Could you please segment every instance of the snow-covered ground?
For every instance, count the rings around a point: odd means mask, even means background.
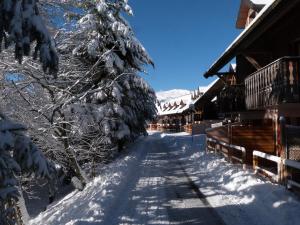
[[[241,165],[234,165],[230,164],[223,158],[214,154],[205,154],[205,135],[195,137],[192,144],[188,144],[188,138],[182,141],[179,140],[178,137],[170,135],[167,140],[171,143],[179,143],[175,148],[180,148],[185,151],[186,158],[182,159],[188,173],[191,178],[197,185],[210,204],[218,213],[223,219],[226,224],[231,225],[237,224],[242,225],[293,225],[300,224],[300,202],[298,197],[283,187],[270,182],[254,174],[252,169],[243,170]]]
[[[139,159],[142,157],[143,151],[139,151],[133,146],[133,150],[124,153],[119,159],[103,168],[102,174],[96,178],[86,186],[85,190],[81,192],[77,191],[72,192],[63,199],[53,204],[44,212],[29,222],[32,224],[41,225],[43,224],[64,225],[81,224],[91,224],[101,222],[104,216],[106,211],[113,210],[113,203],[112,201],[117,193],[121,194],[122,189],[126,187],[126,179],[130,179],[130,171],[134,171],[134,169],[137,165]],[[138,140],[134,145],[138,145],[143,140]],[[122,196],[122,198],[126,198],[126,196]],[[120,203],[123,201],[120,198]]]
[[[205,136],[201,135],[192,137],[184,133],[172,134],[151,133],[148,137],[140,139],[117,160],[104,168],[100,176],[90,183],[83,192],[74,191],[61,200],[49,206],[47,210],[31,221],[31,225],[38,224],[55,225],[115,224],[222,224],[222,219],[226,224],[253,225],[295,225],[300,223],[300,203],[296,196],[281,186],[273,184],[256,176],[252,170],[243,170],[240,165],[231,165],[219,156],[205,153]]]

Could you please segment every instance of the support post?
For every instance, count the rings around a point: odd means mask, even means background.
[[[285,117],[281,116],[279,119],[280,123],[280,132],[281,150],[281,159],[282,157],[282,153],[284,152],[285,159],[289,159],[289,153],[287,145],[286,127],[286,121]],[[285,165],[281,165],[281,173],[280,177],[281,183],[283,183],[287,185],[287,179],[289,174],[288,173],[288,167]]]
[[[242,157],[243,165],[243,169],[246,169],[247,165],[247,163],[246,160],[247,162],[246,155],[246,150],[243,146],[242,148]]]
[[[258,157],[254,155],[253,156],[253,169],[256,173],[256,169],[258,165]]]
[[[285,117],[281,116],[279,120],[280,120],[280,131],[281,137],[279,138],[281,138],[282,152],[283,150],[285,154],[285,158],[288,159],[289,159],[289,154],[287,146],[286,128],[286,121]]]

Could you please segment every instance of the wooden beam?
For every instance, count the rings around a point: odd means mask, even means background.
[[[222,77],[220,74],[215,74],[220,78],[218,79],[222,80],[225,85],[227,85],[226,81],[223,75]]]
[[[248,55],[244,55],[246,54],[243,55],[250,64],[257,70],[261,69],[262,68],[256,60],[252,57]]]
[[[229,75],[236,75],[236,72],[217,72],[219,73],[215,73],[215,75],[220,75],[224,76]]]

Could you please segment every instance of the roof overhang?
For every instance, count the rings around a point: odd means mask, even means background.
[[[296,4],[300,2],[297,0],[288,0],[290,1],[282,0],[274,0],[274,2],[270,4],[263,8],[257,16],[247,28],[240,34],[217,60],[209,69],[204,75],[205,78],[212,76],[217,74],[219,70],[223,68],[227,64],[240,52],[252,43],[258,38],[270,27],[275,23],[288,11]]]
[[[219,79],[217,79],[209,89],[193,104],[198,108],[198,106],[203,106],[209,101],[210,101],[224,88],[225,84],[223,80]]]

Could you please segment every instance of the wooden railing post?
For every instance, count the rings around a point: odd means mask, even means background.
[[[258,165],[258,157],[254,155],[253,156],[253,169],[256,173],[256,169]]]
[[[283,164],[283,160],[281,159],[279,163],[278,161],[277,167],[278,179],[278,183],[285,184],[286,184],[285,175],[286,172],[285,167]]]
[[[227,150],[228,158],[230,163],[233,163],[232,158],[232,153],[233,155],[232,150],[230,146],[231,145],[226,145],[228,146],[225,146]]]
[[[279,120],[280,122],[280,136],[281,148],[282,153],[281,153],[281,158],[283,158],[282,156],[283,154],[282,154],[284,151],[284,156],[285,159],[289,159],[289,154],[287,146],[286,128],[286,121],[285,117],[281,116]],[[288,173],[288,169],[287,166],[283,165],[281,165],[281,172],[280,179],[281,183],[287,184]]]
[[[281,116],[279,120],[280,122],[280,133],[281,131],[280,135],[282,148],[282,152],[283,150],[285,154],[285,158],[288,159],[289,159],[289,154],[287,146],[286,128],[286,121],[285,117]]]
[[[207,154],[209,151],[209,140],[207,136],[206,138],[206,149],[205,150]]]
[[[260,151],[254,150],[253,153],[253,169],[257,172],[263,173],[265,175],[269,177],[274,181],[276,182],[280,182],[280,173],[281,173],[280,169],[278,169],[282,161],[282,159],[280,157],[268,154]],[[277,173],[271,172],[273,171],[268,170],[268,168],[264,168],[259,165],[258,158],[260,158],[276,163],[277,169]]]
[[[243,147],[241,148],[242,152],[242,155],[243,169],[246,169],[246,163],[247,165],[246,159],[247,161],[246,156],[246,151],[245,147]]]

